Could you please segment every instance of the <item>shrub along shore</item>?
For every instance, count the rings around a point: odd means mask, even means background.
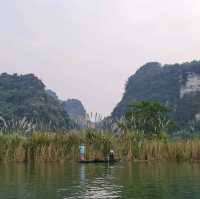
[[[121,135],[117,135],[107,132],[102,133],[93,131],[82,132],[60,133],[55,134],[53,133],[36,133],[29,136],[26,136],[15,134],[10,135],[0,134],[0,162],[62,162],[77,161],[79,158],[79,146],[82,142],[86,147],[86,159],[90,160],[93,159],[102,159],[106,158],[110,150],[113,149],[117,158],[124,160],[145,161],[200,161],[200,140],[196,139],[185,141],[187,140],[179,140],[175,141],[165,138],[145,138],[139,134],[131,132],[128,132]]]

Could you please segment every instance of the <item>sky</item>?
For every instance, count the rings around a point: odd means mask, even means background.
[[[23,74],[28,73],[34,73],[44,82],[46,86],[56,92],[61,99],[75,98],[80,99],[88,112],[97,112],[104,116],[109,115],[122,97],[124,90],[125,83],[130,75],[134,74],[139,67],[150,61],[156,61],[166,64],[196,60],[200,60],[200,0],[194,0],[81,0],[0,0],[0,72],[15,73]]]

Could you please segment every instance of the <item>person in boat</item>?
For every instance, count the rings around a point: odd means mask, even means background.
[[[82,144],[79,146],[80,154],[80,161],[84,161],[85,159],[85,146],[86,145]]]
[[[111,161],[115,160],[114,155],[114,151],[112,150],[110,150],[109,155],[109,161]]]

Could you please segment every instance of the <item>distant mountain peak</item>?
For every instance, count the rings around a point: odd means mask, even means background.
[[[67,112],[70,117],[71,118],[75,120],[79,119],[83,119],[84,118],[85,120],[86,115],[86,111],[81,101],[77,99],[71,98],[73,99],[69,99],[63,102],[64,108],[66,112]]]
[[[136,73],[137,74],[144,74],[148,75],[149,74],[153,74],[161,71],[162,69],[162,65],[158,62],[149,62],[147,63],[140,68]]]

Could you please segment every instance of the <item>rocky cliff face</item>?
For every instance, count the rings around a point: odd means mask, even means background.
[[[184,125],[192,121],[200,120],[200,62],[196,61],[192,61],[194,62],[181,64],[167,65],[163,66],[159,63],[154,62],[148,63],[143,66],[133,75],[128,79],[126,86],[124,95],[122,99],[113,112],[112,115],[113,118],[119,118],[126,112],[128,105],[136,101],[151,100],[160,101],[161,103],[169,105],[173,109],[171,116],[174,119],[180,124]]]

